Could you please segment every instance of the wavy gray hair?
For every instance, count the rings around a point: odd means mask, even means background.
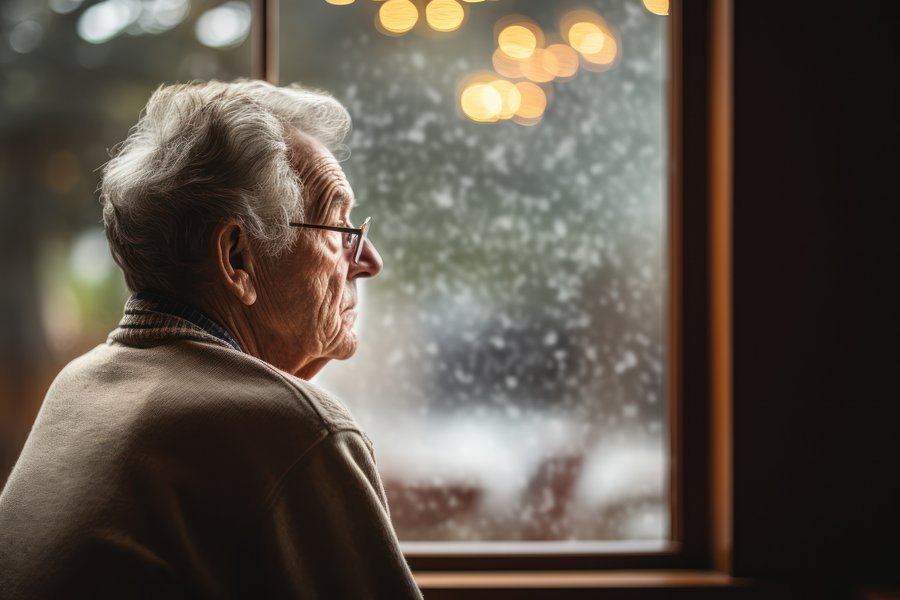
[[[212,232],[224,219],[237,218],[262,252],[274,257],[291,247],[297,232],[286,223],[303,220],[305,210],[301,182],[291,162],[285,130],[292,125],[334,151],[340,147],[350,128],[350,118],[345,108],[328,94],[294,85],[280,88],[262,81],[242,80],[228,83],[218,81],[160,86],[152,95],[139,120],[103,168],[100,194],[105,230],[114,259],[121,268],[131,291],[181,292],[189,274],[208,253]]]

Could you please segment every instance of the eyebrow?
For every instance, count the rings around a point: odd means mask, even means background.
[[[338,191],[333,194],[327,203],[327,207],[322,214],[322,218],[328,218],[327,215],[333,215],[342,213],[346,210],[352,209],[355,204],[353,196],[342,191]]]
[[[330,204],[334,207],[338,207],[342,208],[348,206],[352,207],[356,204],[354,198],[348,194],[343,192],[337,192],[332,198]]]
[[[341,191],[334,194],[329,203],[330,210],[338,210],[349,209],[351,210],[358,205],[354,194]]]

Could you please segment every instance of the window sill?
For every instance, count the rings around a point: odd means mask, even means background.
[[[534,571],[523,572],[505,571],[477,572],[473,571],[455,572],[417,571],[415,578],[426,597],[432,599],[464,597],[468,600],[484,597],[497,598],[579,598],[583,597],[604,598],[603,591],[617,592],[616,598],[629,597],[654,598],[669,597],[668,592],[682,593],[691,590],[703,590],[702,598],[754,597],[742,592],[758,592],[756,582],[744,579],[737,579],[719,572],[678,570],[636,571],[617,571]],[[626,590],[638,595],[619,595]],[[647,592],[658,592],[648,596]]]

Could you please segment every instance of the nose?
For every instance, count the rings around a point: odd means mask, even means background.
[[[363,241],[363,247],[360,253],[359,260],[355,263],[351,261],[349,279],[362,278],[369,278],[377,276],[383,270],[383,263],[380,255],[371,239],[367,238]]]

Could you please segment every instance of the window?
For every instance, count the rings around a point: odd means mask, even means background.
[[[365,283],[360,352],[349,363],[329,365],[319,382],[338,391],[374,438],[398,531],[415,566],[705,566],[709,371],[707,231],[707,3],[674,4],[671,18],[649,0],[436,2],[430,19],[425,0],[351,3],[220,0],[47,0],[46,4],[18,0],[1,7],[2,232],[11,256],[0,268],[15,285],[4,292],[1,384],[29,401],[18,415],[11,398],[0,398],[4,468],[9,468],[52,375],[69,359],[95,343],[118,318],[126,289],[105,251],[97,207],[83,201],[95,189],[109,140],[122,139],[152,89],[161,82],[268,73],[283,83],[297,80],[331,91],[350,108],[355,123],[346,170],[360,202],[356,218],[372,214],[374,239],[387,262],[381,278]],[[690,123],[691,136],[680,138],[682,123]],[[418,22],[409,27],[411,5]]]
[[[379,279],[364,284],[359,353],[347,363],[329,365],[318,381],[339,394],[374,438],[397,532],[408,551],[583,551],[662,548],[670,536],[667,377],[667,20],[637,0],[594,0],[586,5],[523,0],[480,4],[394,1],[386,3],[280,3],[279,82],[299,81],[332,91],[349,109],[354,120],[350,159],[343,164],[360,203],[359,215],[374,215],[373,237],[387,265]]]

